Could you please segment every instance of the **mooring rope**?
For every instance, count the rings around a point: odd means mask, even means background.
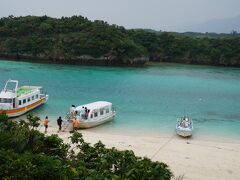
[[[171,140],[172,142],[172,138],[173,140],[176,135],[172,135],[174,136],[170,137],[168,141],[166,142],[161,146],[160,147],[151,157],[152,160],[160,151],[162,149],[169,143],[170,143]]]

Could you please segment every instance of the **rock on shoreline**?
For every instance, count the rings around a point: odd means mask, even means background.
[[[69,57],[61,56],[57,56],[53,57],[42,54],[35,55],[29,54],[23,53],[25,54],[1,54],[0,57],[4,59],[16,61],[38,62],[41,63],[59,64],[80,65],[91,65],[96,66],[94,65],[101,66],[143,66],[149,61],[149,57],[141,56],[143,57],[127,58],[120,58],[113,56],[107,56],[96,58],[89,55],[75,56]]]

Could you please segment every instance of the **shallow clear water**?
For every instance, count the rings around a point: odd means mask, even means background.
[[[176,119],[184,114],[184,111],[194,120],[194,137],[204,137],[208,136],[240,138],[240,69],[236,68],[231,68],[173,64],[161,64],[149,65],[143,68],[100,67],[77,66],[63,65],[54,65],[9,61],[0,61],[0,87],[3,88],[5,81],[10,78],[19,80],[20,85],[40,85],[45,87],[45,91],[50,95],[49,101],[44,105],[32,111],[36,115],[42,118],[48,114],[52,125],[56,125],[56,120],[57,116],[65,116],[71,104],[79,105],[100,100],[110,101],[115,105],[117,112],[117,116],[113,122],[94,128],[88,130],[90,131],[113,132],[120,134],[131,133],[137,135],[152,134],[159,135],[163,134],[168,135],[173,135],[175,126]]]

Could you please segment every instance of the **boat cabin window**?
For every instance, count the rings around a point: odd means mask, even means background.
[[[21,99],[20,101],[19,99],[19,105],[23,104],[22,103]]]
[[[28,97],[27,102],[30,102],[30,97]]]
[[[12,99],[4,98],[0,98],[0,103],[12,103]]]
[[[34,100],[34,96],[32,96],[32,100]]]
[[[94,112],[94,117],[97,117],[98,116],[98,112]]]
[[[38,93],[36,96],[36,99],[38,99]]]
[[[109,113],[109,108],[106,108],[106,113]]]
[[[93,118],[93,114],[91,114],[90,118]]]
[[[103,110],[105,109],[100,109],[100,115],[103,115]]]
[[[27,103],[26,102],[26,99],[23,99],[23,104]]]

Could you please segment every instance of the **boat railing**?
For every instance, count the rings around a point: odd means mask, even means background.
[[[40,99],[42,99],[46,97],[46,95],[44,94],[40,94]]]
[[[72,127],[72,123],[71,125],[70,121],[64,120],[63,123],[62,127],[63,131],[74,129]]]
[[[67,113],[65,117],[65,120],[69,121],[73,118],[70,117],[70,113]]]
[[[65,117],[66,122],[67,121],[72,121],[75,117],[76,119],[76,115],[72,113],[68,112]]]
[[[4,88],[3,91],[7,92],[11,92],[16,93],[17,91],[18,85],[18,81],[17,80],[13,80],[9,79],[6,83]],[[10,83],[15,84],[13,88],[11,89],[9,88],[9,84],[12,84]]]
[[[112,109],[113,112],[116,112],[116,106],[112,105],[111,109]]]

